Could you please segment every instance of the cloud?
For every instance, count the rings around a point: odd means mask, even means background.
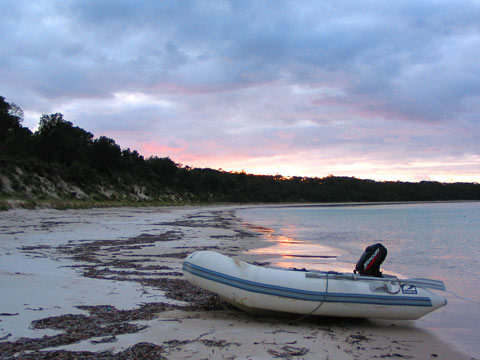
[[[324,175],[343,168],[337,162],[366,174],[370,167],[377,177],[382,168],[391,173],[390,164],[427,159],[431,165],[451,156],[469,165],[479,155],[480,117],[480,78],[477,62],[480,46],[480,4],[476,1],[445,2],[437,1],[382,3],[375,1],[346,2],[342,1],[315,2],[277,1],[274,6],[268,1],[200,1],[196,2],[156,1],[60,1],[42,2],[20,0],[4,4],[0,20],[0,53],[1,94],[24,109],[30,125],[37,114],[61,111],[70,121],[96,134],[113,137],[124,147],[136,148],[148,154],[171,151],[175,161],[224,168],[252,163],[259,169],[262,162],[312,175]],[[354,163],[362,164],[368,169],[362,172]],[[428,169],[421,169],[423,176],[428,176]],[[472,176],[480,176],[472,167]]]

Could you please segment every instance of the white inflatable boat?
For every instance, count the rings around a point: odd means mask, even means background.
[[[186,278],[190,283],[215,293],[228,302],[243,310],[257,313],[280,312],[327,316],[396,319],[417,319],[445,305],[448,301],[443,297],[427,289],[446,290],[443,282],[437,280],[421,279],[399,279],[393,276],[371,277],[350,273],[311,271],[304,271],[256,266],[210,251],[199,251],[188,256],[183,262],[183,271]]]

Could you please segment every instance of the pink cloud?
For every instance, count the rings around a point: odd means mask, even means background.
[[[161,155],[164,154],[184,154],[189,147],[184,144],[177,146],[173,146],[163,145],[151,142],[147,143],[140,144],[140,152],[147,156],[169,156],[167,155]]]

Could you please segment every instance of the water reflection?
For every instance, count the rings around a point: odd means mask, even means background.
[[[264,261],[268,262],[271,266],[283,268],[309,269],[313,270],[345,272],[351,273],[355,267],[355,263],[357,259],[353,260],[350,253],[341,249],[292,237],[277,234],[273,229],[249,224],[244,224],[252,230],[256,231],[262,234],[268,245],[264,247],[248,250],[247,253],[251,255],[257,255]],[[297,233],[295,225],[288,225],[288,235]],[[386,273],[400,277],[404,277],[398,272],[387,270]],[[281,233],[286,233],[283,229]]]
[[[250,229],[261,233],[268,243],[268,246],[249,250],[249,254],[261,256],[263,260],[267,260],[272,266],[286,268],[302,268],[320,270],[330,270],[346,272],[351,272],[353,268],[351,264],[345,263],[338,261],[338,257],[347,254],[344,251],[324,245],[310,242],[288,236],[278,235],[271,229],[263,227],[248,225]],[[291,224],[288,229],[288,234],[296,234],[295,227]]]
[[[292,208],[284,207],[264,209],[260,207],[242,211],[243,218],[272,228],[298,242],[287,241],[282,248],[280,242],[275,242],[275,235],[271,229],[268,238],[273,246],[257,250],[273,259],[272,264],[276,266],[351,272],[366,246],[378,242],[384,243],[388,250],[388,256],[383,265],[386,273],[404,277],[422,277],[442,280],[447,284],[449,305],[444,309],[418,321],[422,327],[432,329],[472,353],[480,354],[480,344],[478,340],[480,312],[478,300],[480,296],[480,287],[475,285],[480,281],[478,269],[480,245],[480,202],[472,203],[431,203],[392,205],[337,207],[316,207]],[[338,258],[330,259],[289,257],[284,255],[309,254],[316,255],[336,255]],[[297,247],[304,243],[309,249],[300,252]],[[308,241],[322,243],[326,246],[312,246]],[[342,250],[331,249],[327,246],[331,246]]]

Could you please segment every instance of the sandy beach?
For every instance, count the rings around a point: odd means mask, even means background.
[[[51,209],[29,210],[16,209],[0,213],[0,358],[45,359],[55,358],[78,359],[128,359],[143,358],[166,359],[396,359],[471,359],[412,321],[395,321],[310,317],[300,320],[296,316],[276,318],[255,316],[231,307],[214,295],[194,287],[184,280],[181,268],[183,259],[192,251],[209,249],[249,262],[266,262],[266,257],[247,250],[266,245],[259,233],[241,223],[235,214],[236,206],[124,208],[56,211]]]

